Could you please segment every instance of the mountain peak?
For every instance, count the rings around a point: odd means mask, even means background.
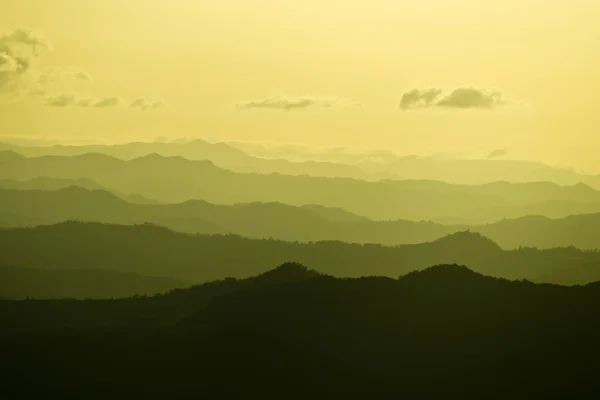
[[[439,246],[440,245],[446,247],[451,247],[464,248],[481,251],[500,251],[501,247],[497,243],[477,232],[473,232],[469,230],[461,231],[443,237],[431,243]]]
[[[273,284],[295,282],[302,281],[320,276],[318,272],[309,269],[301,264],[293,262],[287,262],[282,264],[274,269],[261,274],[253,278],[257,283],[264,284]]]
[[[400,282],[427,282],[435,284],[450,285],[463,282],[470,282],[474,279],[488,279],[488,277],[475,272],[464,265],[452,264],[440,264],[418,271],[414,271],[400,277]]]

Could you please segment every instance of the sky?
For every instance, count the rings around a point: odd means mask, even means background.
[[[346,147],[354,149],[388,149],[404,154],[452,153],[465,157],[498,157],[533,160],[600,174],[600,113],[597,99],[600,87],[600,2],[593,0],[157,0],[1,0],[0,5],[0,136],[7,138],[56,138],[66,141],[116,142],[197,136],[217,140],[234,140],[270,143],[297,143],[317,147]]]

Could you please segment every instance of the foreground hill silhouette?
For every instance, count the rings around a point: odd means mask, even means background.
[[[342,279],[317,274],[295,264],[288,264],[272,273],[241,281],[230,279],[154,297],[123,300],[79,301],[0,301],[0,317],[7,322],[0,331],[4,393],[26,396],[43,395],[95,398],[134,395],[155,398],[184,398],[193,393],[234,398],[327,398],[336,397],[383,398],[394,392],[412,398],[545,398],[593,398],[597,385],[595,370],[590,364],[600,356],[596,340],[600,334],[600,286],[566,287],[507,281],[483,276],[459,265],[440,265],[396,279],[377,277]],[[92,315],[103,324],[77,324]],[[47,321],[63,321],[50,327]],[[175,317],[171,310],[184,310]],[[27,324],[27,318],[41,323]],[[45,319],[30,317],[44,314]]]
[[[174,278],[188,282],[197,283],[233,276],[239,278],[251,276],[264,271],[266,266],[280,264],[292,260],[312,267],[319,272],[341,277],[376,275],[395,277],[415,269],[423,269],[431,265],[443,263],[456,263],[466,265],[478,272],[499,277],[565,284],[583,284],[600,280],[600,252],[579,250],[573,247],[542,250],[527,248],[505,251],[492,241],[474,232],[461,232],[427,243],[389,247],[373,244],[351,244],[334,241],[303,243],[249,239],[233,235],[188,235],[150,224],[130,226],[90,223],[69,222],[49,226],[0,230],[0,265],[23,266],[53,270],[64,269],[101,269],[137,273],[142,275]]]
[[[309,241],[336,240],[359,243],[378,243],[386,245],[409,244],[430,241],[468,228],[490,238],[504,248],[510,249],[522,246],[545,248],[564,246],[573,246],[583,249],[600,249],[600,213],[571,216],[561,219],[550,219],[540,216],[530,216],[478,226],[445,225],[422,221],[416,222],[403,220],[389,221],[375,221],[338,209],[315,205],[291,206],[278,203],[261,203],[239,204],[231,206],[213,204],[198,200],[193,200],[180,204],[146,205],[133,204],[101,190],[91,191],[76,187],[68,187],[55,191],[23,190],[0,190],[0,226],[13,227],[52,224],[70,220],[93,221],[126,224],[139,224],[147,222],[161,225],[180,232],[208,234],[226,234],[231,233],[253,238],[274,238],[291,241]]]
[[[339,208],[374,219],[443,220],[447,222],[468,223],[492,222],[504,218],[535,214],[553,217],[563,217],[571,214],[596,212],[600,211],[600,192],[584,185],[563,187],[548,183],[534,183],[518,184],[498,183],[478,186],[456,185],[433,181],[388,181],[371,182],[349,179],[272,174],[266,175],[237,173],[222,169],[207,161],[192,161],[179,157],[164,157],[153,154],[127,161],[100,154],[87,154],[73,157],[55,156],[27,158],[12,152],[0,152],[0,179],[27,180],[42,176],[66,179],[89,178],[101,185],[123,193],[134,193],[163,202],[180,202],[192,199],[202,199],[211,203],[228,204],[243,202],[280,202],[293,205],[313,204]]]

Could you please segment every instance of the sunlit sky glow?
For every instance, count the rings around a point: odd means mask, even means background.
[[[600,114],[597,101],[600,83],[600,2],[593,0],[421,0],[417,1],[377,0],[3,0],[0,5],[0,29],[5,38],[20,28],[29,28],[52,47],[47,51],[32,56],[26,74],[19,74],[19,88],[9,87],[3,79],[12,67],[8,58],[0,60],[0,136],[64,138],[68,140],[96,139],[103,142],[196,136],[224,140],[294,143],[364,149],[381,148],[416,154],[447,152],[475,158],[496,149],[507,149],[506,157],[535,160],[600,173]],[[442,91],[429,103],[422,99],[415,107],[399,108],[404,93],[431,88]],[[460,95],[452,92],[459,88],[478,91]],[[487,101],[493,93],[498,102]]]

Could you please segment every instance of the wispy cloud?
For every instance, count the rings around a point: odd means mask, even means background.
[[[46,100],[45,105],[53,107],[67,107],[71,106],[75,104],[77,100],[75,95],[71,93],[65,93],[53,96],[49,96]]]
[[[442,91],[441,89],[414,89],[404,93],[399,106],[401,110],[438,107],[453,109],[489,109],[496,108],[505,104],[502,98],[502,94],[497,91],[487,91],[471,87],[461,87],[455,89],[448,94],[440,98]]]
[[[292,96],[273,96],[260,99],[256,99],[243,102],[236,105],[237,108],[244,109],[271,109],[287,111],[306,109],[316,107],[331,107],[340,102],[340,99],[333,97],[309,96],[300,96],[296,97]]]
[[[498,158],[506,156],[508,154],[508,150],[504,148],[500,149],[496,149],[492,151],[488,154],[487,158],[490,159]]]
[[[39,35],[28,29],[21,28],[13,31],[7,34],[0,34],[0,94],[7,94],[11,95],[18,94],[27,88],[25,77],[30,69],[35,59],[50,48],[49,42]]]
[[[400,108],[404,110],[409,108],[424,107],[429,107],[434,101],[442,92],[440,89],[431,88],[429,89],[414,89],[403,94],[401,100],[400,104]]]
[[[448,95],[440,100],[436,105],[442,107],[466,109],[467,108],[486,108],[484,109],[494,108],[502,105],[505,103],[501,100],[502,95],[499,91],[488,92],[471,87],[466,87],[462,88],[457,88]]]
[[[126,103],[119,96],[106,97],[95,100],[89,97],[81,97],[75,93],[65,93],[61,91],[71,89],[60,85],[65,79],[83,82],[91,82],[92,78],[89,73],[79,68],[71,67],[50,66],[45,68],[35,67],[38,58],[52,47],[49,41],[42,36],[29,29],[20,28],[8,33],[0,34],[0,100],[6,99],[10,101],[23,94],[32,97],[45,96],[44,105],[51,107],[67,107],[71,106],[105,108],[117,107]],[[147,100],[140,97],[131,103],[133,108],[151,109],[156,108],[163,104],[163,100]]]
[[[157,108],[163,104],[163,100],[160,99],[156,100],[149,100],[143,97],[138,97],[131,102],[129,106],[131,108],[136,108],[144,110],[149,109]]]
[[[82,98],[78,100],[76,104],[79,107],[88,107],[94,104],[94,100],[91,98]]]
[[[92,80],[91,76],[86,72],[79,69],[74,69],[70,68],[66,69],[54,66],[44,68],[38,75],[37,79],[37,83],[41,85],[47,85],[51,83],[63,80],[68,79],[84,82],[88,82]]]
[[[124,102],[123,101],[120,97],[108,97],[101,99],[93,104],[93,107],[100,108],[115,107],[120,105]]]

